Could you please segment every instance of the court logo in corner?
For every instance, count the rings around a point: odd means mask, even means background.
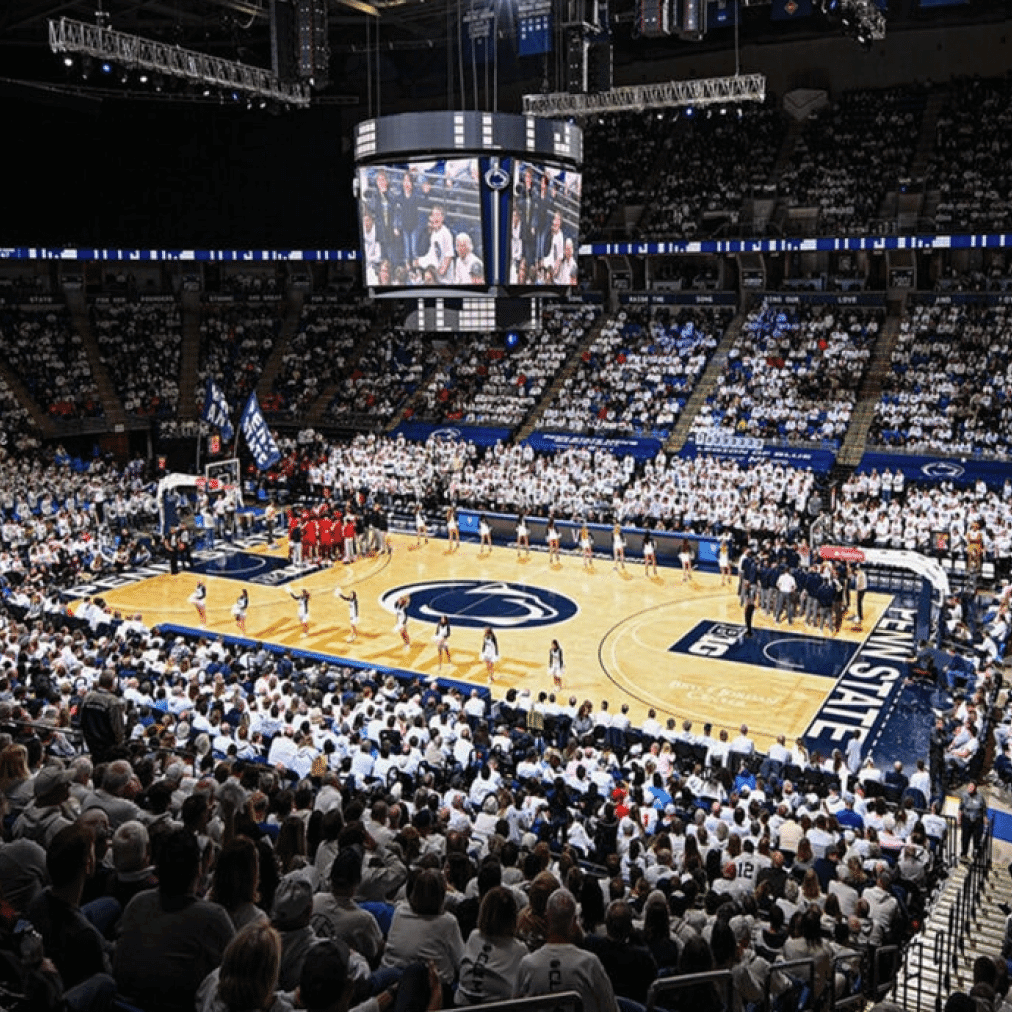
[[[380,605],[392,613],[397,599],[409,596],[408,616],[417,620],[434,623],[445,614],[451,625],[471,628],[530,629],[564,622],[574,617],[579,611],[577,603],[565,595],[539,587],[509,582],[469,580],[439,580],[403,585],[385,592],[380,598]]]

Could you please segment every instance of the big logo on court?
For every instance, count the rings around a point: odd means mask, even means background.
[[[434,623],[445,614],[452,625],[477,628],[529,629],[563,622],[575,616],[580,611],[576,603],[564,595],[538,587],[523,584],[469,579],[465,580],[440,580],[404,585],[385,592],[380,598],[381,606],[393,613],[396,600],[406,595],[410,597],[408,613],[411,618]]]

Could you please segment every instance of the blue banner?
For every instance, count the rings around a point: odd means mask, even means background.
[[[625,305],[718,305],[733,306],[737,304],[737,294],[732,292],[692,293],[682,292],[630,292],[618,294],[619,303]]]
[[[553,25],[551,0],[520,0],[517,9],[518,24],[517,33],[518,56],[541,55],[552,51],[552,43]]]
[[[912,304],[937,305],[1012,305],[1012,290],[998,293],[969,292],[941,293],[921,293],[911,292],[907,297]]]
[[[214,381],[208,376],[205,400],[202,415],[202,419],[219,428],[222,438],[229,443],[234,437],[234,430],[230,420],[231,411],[224,394]]]
[[[937,456],[900,454],[881,452],[865,452],[856,470],[860,473],[876,470],[880,473],[884,470],[901,471],[907,480],[923,482],[949,482],[959,485],[970,485],[981,479],[990,486],[999,486],[1012,477],[1012,462],[1006,462],[973,458],[948,458]]]
[[[637,459],[653,459],[661,449],[663,443],[656,438],[638,437],[617,437],[613,438],[541,431],[535,431],[524,442],[538,452],[555,452],[575,447],[606,450],[620,457],[631,456]]]
[[[262,471],[268,469],[280,459],[281,453],[269,429],[265,418],[260,408],[255,390],[250,395],[240,420],[240,427],[258,469]]]
[[[708,4],[708,28],[732,26],[739,21],[737,0],[711,0]]]
[[[507,442],[512,434],[509,428],[430,423],[406,421],[399,424],[389,435],[395,437],[403,435],[405,439],[414,442],[425,442],[432,436],[445,440],[464,441],[472,442],[479,446],[491,446],[498,442]]]
[[[758,441],[739,440],[722,443],[696,443],[689,440],[678,454],[684,457],[693,458],[700,455],[734,459],[743,465],[750,465],[765,461],[770,461],[794,468],[809,469],[817,473],[827,473],[832,469],[836,456],[832,449],[808,449],[782,446],[758,445]]]
[[[763,300],[770,305],[790,305],[819,304],[857,306],[884,306],[886,302],[886,296],[884,292],[867,292],[846,294],[835,292],[809,292],[805,293],[763,293]]]
[[[471,62],[484,63],[491,58],[495,41],[495,10],[491,0],[471,0],[468,10],[464,13],[461,25],[463,58],[466,64]]]

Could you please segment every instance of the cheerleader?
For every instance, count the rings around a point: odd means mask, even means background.
[[[337,587],[334,592],[336,596],[348,603],[350,632],[346,641],[350,643],[356,641],[357,637],[359,618],[359,608],[356,590],[352,590],[349,596],[344,595],[341,587]]]
[[[442,615],[436,626],[434,638],[437,648],[438,667],[441,669],[444,656],[448,665],[451,663],[450,651],[448,644],[451,631],[447,615]]]
[[[198,581],[195,591],[189,596],[188,601],[195,606],[202,626],[206,626],[206,599],[207,593],[206,586],[202,581]]]
[[[687,539],[683,538],[679,553],[679,559],[683,573],[682,580],[683,583],[691,581],[692,571],[692,553],[690,545]]]
[[[481,658],[485,663],[489,683],[494,682],[494,666],[499,658],[499,653],[497,639],[491,627],[486,627],[484,632],[481,653]]]
[[[560,551],[560,533],[556,527],[554,517],[550,517],[547,524],[546,533],[546,538],[548,549],[550,565],[556,563],[561,564]]]
[[[289,592],[291,598],[297,602],[298,606],[297,611],[298,619],[302,626],[304,635],[308,635],[309,629],[309,607],[310,593],[307,589],[303,589],[300,594],[296,595]]]
[[[424,542],[428,544],[428,530],[425,515],[421,504],[416,504],[415,513],[416,541],[416,546],[421,546],[424,537]]]
[[[407,608],[410,602],[409,596],[405,595],[398,599],[395,604],[395,614],[396,618],[395,627],[395,632],[398,632],[406,649],[410,648],[410,639],[407,627]]]
[[[451,506],[446,509],[446,522],[448,543],[450,552],[458,550],[460,541],[459,536],[459,526],[456,509],[455,507]]]
[[[479,556],[483,555],[486,545],[491,554],[492,548],[491,529],[484,514],[479,515],[479,533],[480,537]]]
[[[583,564],[585,569],[593,569],[593,538],[585,522],[580,529],[578,542],[579,548],[583,558]]]
[[[529,530],[527,526],[525,513],[521,512],[518,517],[516,532],[516,539],[518,555],[518,561],[521,557],[521,550],[523,547],[528,558],[530,553]]]
[[[549,672],[552,678],[554,687],[557,689],[562,689],[562,677],[564,670],[564,666],[563,651],[557,640],[553,639],[550,647],[548,664]]]
[[[612,535],[613,549],[613,570],[615,570],[621,565],[622,570],[625,571],[625,541],[620,524],[616,522],[613,527]]]
[[[232,609],[232,613],[235,620],[236,624],[242,633],[246,634],[246,616],[249,604],[248,592],[244,587]]]
[[[658,576],[658,572],[656,556],[656,549],[651,532],[649,530],[644,532],[642,548],[645,572],[646,577],[650,577],[650,571],[652,566],[654,578]]]
[[[732,578],[730,556],[730,540],[728,534],[721,535],[718,553],[718,563],[721,580],[720,579],[721,586],[731,586]]]

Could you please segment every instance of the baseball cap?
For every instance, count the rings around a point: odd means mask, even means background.
[[[272,918],[275,926],[282,930],[301,927],[308,923],[313,907],[313,886],[303,872],[295,872],[284,877],[278,885],[275,895]]]
[[[73,771],[64,769],[61,765],[52,764],[43,767],[37,774],[33,783],[34,798],[38,799],[46,796],[62,785],[68,784],[74,777]]]

